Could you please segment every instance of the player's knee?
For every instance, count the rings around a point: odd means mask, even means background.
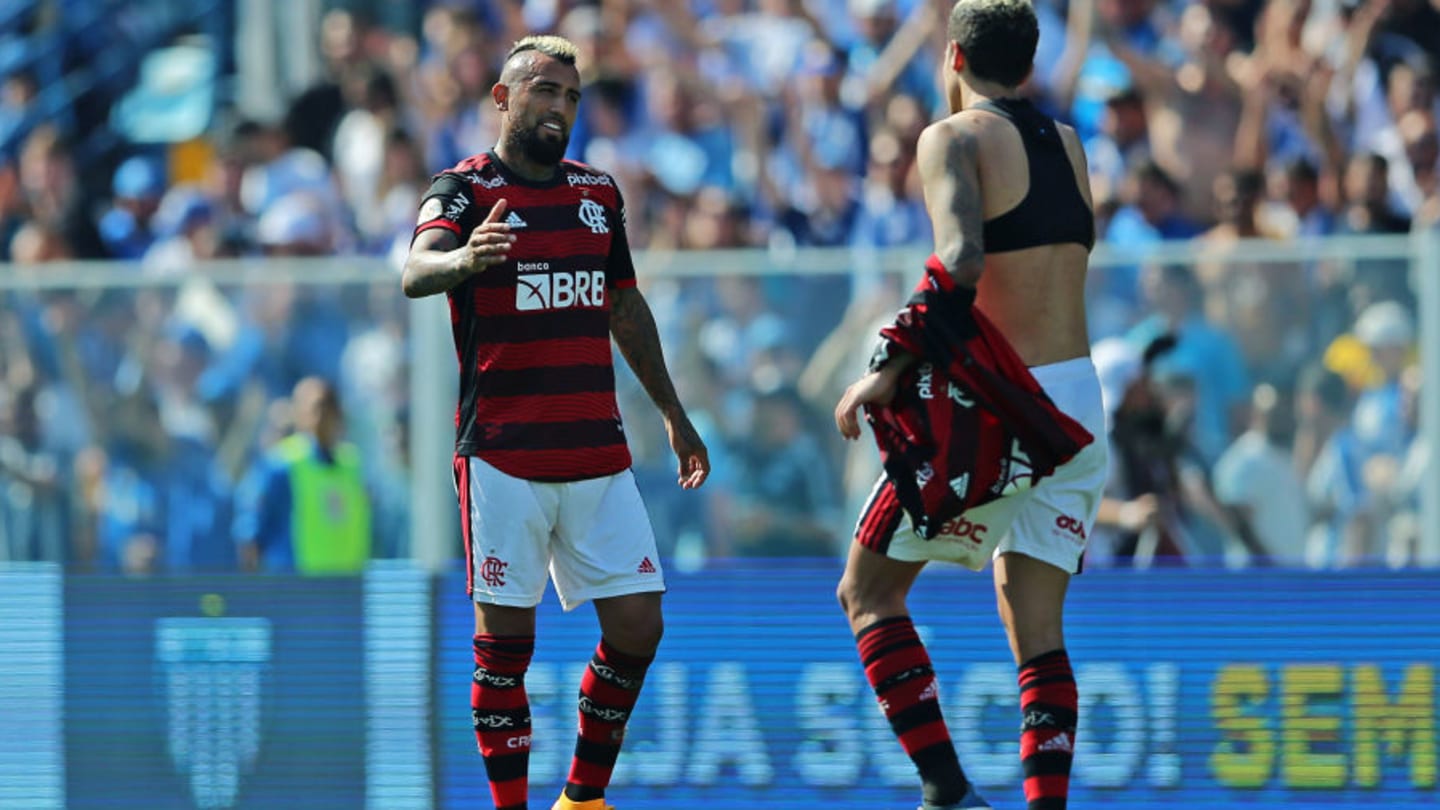
[[[874,581],[866,581],[856,577],[844,576],[837,587],[836,596],[842,610],[852,624],[864,624],[867,617],[897,615],[904,612],[904,603],[903,594],[898,594],[892,589]]]
[[[1001,611],[1008,631],[1013,640],[1014,650],[1019,661],[1025,661],[1047,652],[1064,648],[1063,627],[1059,617],[1017,616]]]
[[[836,597],[842,611],[848,616],[852,616],[855,607],[859,601],[854,582],[848,578],[842,578],[836,587]]]
[[[649,655],[657,650],[664,633],[663,617],[657,612],[634,612],[624,621],[605,629],[605,635],[608,641],[624,652],[636,655]]]

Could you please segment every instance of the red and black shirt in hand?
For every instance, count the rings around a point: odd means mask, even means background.
[[[436,177],[425,197],[443,202],[442,214],[417,226],[416,234],[436,227],[451,230],[464,243],[500,198],[507,200],[506,220],[515,239],[506,261],[473,275],[447,293],[460,372],[460,397],[456,413],[457,455],[475,455],[508,475],[535,481],[569,481],[610,475],[631,467],[631,458],[617,405],[609,326],[609,290],[635,286],[635,273],[626,235],[623,199],[612,176],[583,164],[563,160],[551,182],[529,181],[511,172],[492,151],[469,158]]]
[[[866,405],[866,416],[872,427],[886,473],[917,532],[932,540],[948,520],[985,503],[1032,487],[1095,439],[1078,421],[1058,409],[1002,334],[974,305],[975,290],[958,288],[938,258],[932,255],[926,264],[926,274],[894,324],[885,328],[871,368],[882,366],[898,350],[921,359],[900,375],[894,398],[886,405]]]

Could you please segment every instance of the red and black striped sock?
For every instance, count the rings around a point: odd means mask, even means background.
[[[615,649],[602,638],[582,678],[579,696],[579,731],[573,760],[564,792],[570,800],[580,802],[601,798],[610,781],[623,740],[625,726],[638,697],[647,669],[654,658],[628,655]]]
[[[472,717],[479,750],[482,756],[496,810],[527,810],[528,792],[528,763],[531,744],[531,716],[524,680],[534,649],[534,635],[477,634],[474,638],[474,671],[471,693]]]
[[[1061,649],[1042,654],[1022,664],[1019,671],[1020,701],[1023,718],[1021,730],[1020,749],[1028,810],[1066,810],[1069,778],[1072,763],[1078,714],[1078,699],[1075,681],[1067,653]]]
[[[968,781],[961,767],[941,711],[935,678],[928,654],[908,615],[881,620],[861,630],[855,637],[867,678],[903,749],[916,765],[922,780],[924,800],[930,804],[942,805],[958,802],[968,790]]]

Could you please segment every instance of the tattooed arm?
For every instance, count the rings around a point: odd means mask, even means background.
[[[508,203],[502,198],[492,208],[487,218],[472,230],[465,244],[451,230],[440,228],[423,229],[416,237],[404,264],[401,289],[408,298],[418,298],[449,291],[473,275],[506,260],[510,248],[515,240],[503,218]],[[441,198],[429,197],[420,211],[421,224],[440,218],[444,208]]]
[[[919,139],[917,149],[917,167],[922,180],[925,203],[931,219],[936,245],[935,253],[958,284],[973,288],[982,274],[984,263],[983,230],[983,209],[978,168],[978,139],[967,127],[964,119],[953,116],[925,128]]]
[[[693,488],[702,484],[709,471],[708,455],[704,444],[688,418],[675,390],[666,366],[654,318],[642,294],[634,286],[611,289],[610,331],[625,360],[663,416],[672,448],[680,462],[679,481],[682,487]]]
[[[978,170],[977,139],[961,116],[952,116],[925,128],[917,144],[917,164],[935,239],[935,254],[956,284],[956,291],[973,301],[976,286],[984,268],[983,233],[983,211]],[[871,362],[871,370],[848,388],[837,404],[833,418],[842,437],[853,440],[861,436],[859,412],[864,405],[882,405],[892,401],[901,372],[919,360],[882,340]]]

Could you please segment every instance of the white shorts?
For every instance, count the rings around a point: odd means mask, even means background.
[[[1108,441],[1099,381],[1090,358],[1084,357],[1029,369],[1059,409],[1076,420],[1096,439],[1035,487],[979,506],[950,521],[937,536],[929,540],[914,531],[886,477],[882,476],[861,515],[856,538],[866,546],[898,561],[950,561],[980,571],[991,558],[1010,551],[1044,561],[1071,573],[1078,572],[1088,537],[1094,526],[1108,477]]]
[[[507,475],[477,457],[455,456],[454,467],[467,559],[467,588],[476,603],[532,608],[540,603],[548,579],[552,579],[563,608],[568,611],[589,600],[645,592],[664,592],[665,584],[651,524],[630,470],[610,476],[562,483],[535,482]]]

